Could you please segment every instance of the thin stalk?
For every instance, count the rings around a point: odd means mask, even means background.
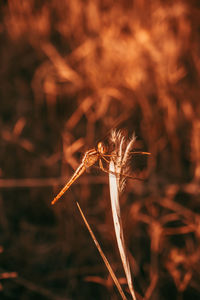
[[[127,300],[127,299],[115,274],[104,253],[91,228],[88,222],[87,221],[85,216],[78,202],[76,200],[76,204],[78,208],[84,222],[95,244],[106,266],[117,288],[123,300]]]

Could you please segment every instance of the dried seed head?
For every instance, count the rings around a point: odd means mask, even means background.
[[[120,193],[123,191],[126,181],[126,177],[119,174],[129,174],[130,168],[130,163],[131,151],[136,138],[134,133],[131,139],[127,139],[127,138],[124,133],[120,130],[119,131],[113,130],[111,134],[110,140],[114,147],[112,154],[112,159],[114,163],[115,167],[115,170],[118,175],[117,177],[118,189]]]

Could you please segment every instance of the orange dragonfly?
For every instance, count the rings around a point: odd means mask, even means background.
[[[94,148],[85,152],[81,163],[72,176],[63,188],[53,200],[51,203],[53,205],[57,202],[60,197],[65,193],[74,182],[76,180],[90,167],[94,165],[98,160],[99,162],[99,166],[101,170],[107,173],[111,173],[111,171],[105,169],[103,165],[102,159],[108,163],[110,161],[106,158],[108,157],[112,157],[112,154],[107,154],[108,152],[108,147],[102,142],[97,143],[97,148]],[[141,180],[141,179],[134,177],[131,176],[127,174],[119,174],[113,173],[118,176],[123,176],[128,178]],[[148,152],[135,152],[137,151],[131,153],[136,154],[141,154],[150,155],[150,153]]]

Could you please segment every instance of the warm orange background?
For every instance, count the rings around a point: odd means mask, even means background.
[[[12,0],[1,1],[0,24],[0,135],[0,283],[0,299],[120,299],[106,269],[81,219],[73,200],[79,200],[89,222],[96,234],[118,277],[123,279],[124,275],[116,245],[111,216],[107,174],[93,169],[78,180],[55,206],[50,205],[52,199],[76,168],[85,150],[96,145],[97,140],[101,139],[118,120],[122,120],[120,127],[126,129],[129,136],[134,130],[138,138],[136,148],[151,152],[151,158],[134,157],[133,163],[139,176],[145,178],[145,182],[129,181],[121,198],[121,205],[124,227],[137,298],[157,300],[164,299],[198,299],[200,295],[200,187],[200,89],[200,7],[198,1],[120,0],[59,0],[43,1]]]

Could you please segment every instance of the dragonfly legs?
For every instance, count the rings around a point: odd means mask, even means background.
[[[101,170],[109,174],[112,174],[116,176],[117,174],[118,177],[122,175],[123,176],[122,174],[113,172],[109,170],[106,170],[104,167],[101,159],[99,159],[99,166]],[[104,156],[103,158],[105,159]],[[108,162],[109,164],[109,161]]]
[[[104,157],[106,156],[104,155],[101,156],[103,160],[104,159],[107,163],[110,163],[110,161]],[[103,167],[102,160],[101,162],[101,163]],[[101,160],[100,158],[99,161]],[[110,154],[109,156],[111,156]]]
[[[103,164],[101,159],[99,159],[99,165],[100,169],[106,173],[116,175],[114,176],[121,177],[119,176],[125,177],[136,180],[143,181],[144,181],[144,179],[136,177],[134,177],[130,175],[122,173],[113,172],[104,168]]]

